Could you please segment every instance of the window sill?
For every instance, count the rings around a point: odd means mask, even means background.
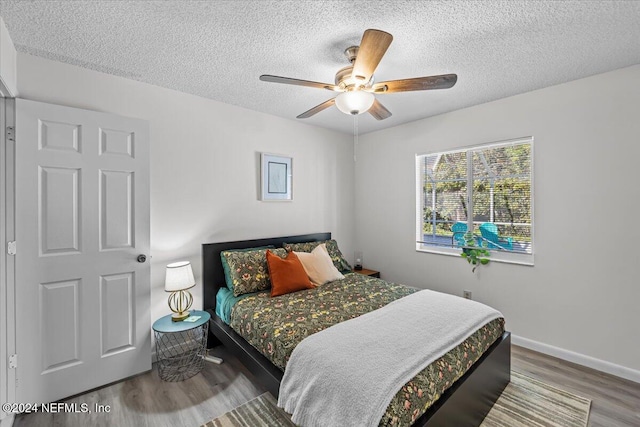
[[[489,258],[491,263],[495,262],[519,265],[528,266],[534,266],[534,254],[510,253],[495,251],[491,251],[491,255]],[[425,246],[418,243],[416,246],[416,251],[419,252],[460,257],[461,249],[441,247],[441,248]]]

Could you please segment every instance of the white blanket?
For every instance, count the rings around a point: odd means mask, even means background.
[[[293,422],[303,427],[318,426],[377,426],[392,398],[402,386],[430,364],[464,341],[478,329],[490,321],[502,316],[500,312],[480,303],[433,291],[423,290],[395,301],[382,308],[334,326],[305,338],[292,352],[280,386],[278,405],[292,415]]]

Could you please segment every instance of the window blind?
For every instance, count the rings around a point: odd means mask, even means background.
[[[472,231],[478,243],[491,249],[527,253],[532,253],[532,230],[531,187],[532,177],[531,162],[532,152],[530,139],[484,145],[453,151],[420,155],[417,159],[419,177],[420,217],[418,235],[422,237],[422,244],[429,246],[460,246],[461,233],[453,233],[460,230]]]

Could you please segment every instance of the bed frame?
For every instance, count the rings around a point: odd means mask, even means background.
[[[470,369],[443,394],[412,426],[416,427],[479,426],[510,380],[510,357],[511,336],[509,332],[504,332]],[[277,397],[283,372],[215,315],[216,295],[219,288],[226,286],[220,256],[222,250],[239,249],[270,245],[281,247],[283,242],[298,243],[331,239],[331,233],[312,234],[264,239],[202,244],[203,265],[204,309],[211,314],[208,347],[223,344],[232,352],[271,394]]]

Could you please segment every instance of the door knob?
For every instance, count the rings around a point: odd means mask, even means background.
[[[147,258],[146,255],[142,254],[140,254],[139,256],[138,254],[137,260],[139,263],[143,263],[145,262]]]

